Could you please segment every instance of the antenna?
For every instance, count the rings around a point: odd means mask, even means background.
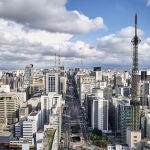
[[[60,68],[61,64],[61,54],[60,43],[59,44],[59,50],[58,61],[58,65]]]
[[[135,36],[137,36],[137,14],[135,14]]]
[[[57,62],[56,57],[56,52],[55,54],[55,69],[56,67],[57,64],[56,63],[57,63],[56,60]]]

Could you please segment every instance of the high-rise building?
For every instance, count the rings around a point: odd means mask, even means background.
[[[48,73],[50,72],[46,73],[45,88],[46,94],[48,94],[50,92],[54,92],[58,94],[59,92],[59,77],[58,73],[52,73],[54,72],[50,73]]]
[[[24,76],[23,84],[25,88],[29,86],[30,86],[31,82],[31,78],[33,74],[33,65],[31,64],[27,66],[26,65]]]
[[[124,99],[124,100],[119,101],[119,104],[117,110],[118,108],[118,126],[120,130],[121,136],[121,141],[123,144],[126,139],[126,131],[129,127],[130,129],[131,123],[131,108],[130,101],[128,99]]]
[[[52,92],[47,95],[49,96],[45,95],[41,96],[41,105],[42,121],[42,125],[50,123],[49,122],[49,117],[51,114],[55,114],[57,111],[57,107],[61,107],[61,106],[64,101],[62,101],[62,96],[58,94]]]
[[[144,112],[143,115],[141,118],[141,126],[142,138],[144,139],[145,138],[149,139],[150,137],[150,111],[149,110],[145,110],[145,114]]]
[[[102,98],[99,98],[98,101],[98,129],[101,130],[103,130],[101,131],[106,133],[109,132],[108,123],[108,117],[109,105],[109,101]]]
[[[92,128],[99,128],[97,129],[101,130],[106,133],[109,132],[108,124],[108,120],[109,106],[109,100],[105,100],[104,97],[104,92],[103,90],[98,88],[94,88],[92,94],[93,92],[93,97],[92,95],[88,97],[87,101],[90,101],[86,103],[91,104],[91,124]],[[88,110],[89,112],[89,107]]]
[[[92,100],[91,111],[91,125],[93,129],[96,128],[98,128],[98,98],[94,97],[96,98],[92,97],[95,99]]]
[[[0,113],[1,111],[0,120],[0,125],[2,125],[3,126],[12,124],[18,121],[19,113],[18,114],[19,108],[19,98],[16,94],[12,93],[0,93]]]
[[[150,92],[149,89],[150,91],[150,85],[149,81],[141,81],[140,84],[140,96],[141,104],[144,108],[144,106],[148,106],[148,96]]]

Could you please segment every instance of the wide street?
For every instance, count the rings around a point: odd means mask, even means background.
[[[65,134],[64,147],[71,149],[74,147],[79,147],[84,145],[87,144],[88,138],[88,133],[90,133],[86,130],[88,130],[87,123],[84,116],[84,113],[81,107],[80,108],[80,104],[79,100],[75,94],[75,86],[73,84],[73,78],[71,77],[68,82],[68,87],[66,96],[65,103],[67,107],[65,108],[62,117],[63,115],[62,122],[62,128],[64,132],[65,130]],[[72,141],[71,135],[72,136],[71,130],[71,126],[78,124],[80,126],[80,130],[78,135],[80,136],[80,142],[74,143]]]

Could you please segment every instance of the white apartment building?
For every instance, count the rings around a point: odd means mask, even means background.
[[[0,113],[1,111],[0,120],[0,125],[4,126],[10,124],[17,122],[18,120],[17,112],[19,108],[19,97],[14,93],[0,93]]]
[[[32,139],[33,135],[33,129],[34,131],[33,126],[33,122],[31,121],[24,121],[23,124],[23,138],[25,138]]]
[[[31,112],[29,116],[27,117],[28,121],[31,121],[32,123],[32,133],[36,133],[41,126],[41,117],[42,119],[41,115],[41,111],[37,112]]]
[[[43,126],[45,122],[45,124],[48,123],[49,123],[49,117],[52,113],[53,114],[57,113],[57,108],[60,107],[61,109],[62,104],[66,103],[65,102],[62,98],[62,95],[56,94],[55,92],[52,92],[48,93],[48,96],[44,95],[45,96],[41,96],[41,106],[42,120],[42,124]]]
[[[58,94],[59,92],[59,75],[60,74],[56,73],[50,72],[52,73],[46,73],[45,86],[46,94],[48,94],[50,92],[54,92]]]
[[[98,113],[98,129],[101,130],[106,133],[109,132],[108,125],[108,121],[109,105],[109,100],[105,100],[104,97],[104,90],[98,88],[94,88],[92,93],[97,97],[97,102],[95,101],[93,101],[93,105],[92,106],[94,110],[92,110],[92,114],[93,113],[95,114],[93,118],[95,117],[96,120],[97,117],[96,116]],[[91,123],[94,124],[94,123],[95,122]],[[96,112],[97,109],[97,114]],[[97,108],[96,106],[97,104]]]
[[[104,98],[99,98],[98,101],[98,129],[101,130],[103,130],[101,131],[106,133],[109,132],[108,125],[108,115],[109,105],[109,101],[107,100],[102,99]]]
[[[81,76],[80,78],[80,82],[79,86],[80,84],[79,90],[80,88],[79,95],[80,93],[79,97],[81,102],[81,105],[82,107],[85,100],[87,94],[91,94],[92,93],[92,89],[94,88],[96,84],[95,77],[93,76],[87,75],[83,75],[85,76]]]
[[[132,150],[136,149],[134,150],[142,149],[140,148],[141,144],[141,131],[137,131],[127,130],[126,141],[126,143],[130,146],[128,147]]]

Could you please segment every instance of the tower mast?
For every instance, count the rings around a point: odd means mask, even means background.
[[[132,89],[131,96],[131,103],[130,101],[132,108],[132,112],[131,116],[132,114],[131,120],[132,118],[131,123],[131,129],[137,131],[140,129],[140,111],[139,113],[140,105],[140,90],[139,83],[139,79],[138,75],[139,77],[138,61],[138,44],[140,43],[140,39],[138,38],[137,31],[137,14],[135,14],[135,34],[131,42],[132,42],[133,48],[133,61],[132,76],[132,80],[131,85]]]

